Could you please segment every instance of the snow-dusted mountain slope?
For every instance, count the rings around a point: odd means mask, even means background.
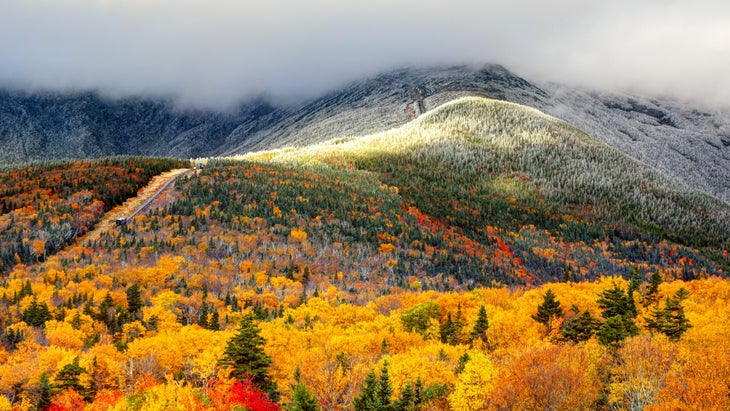
[[[278,106],[262,100],[245,102],[234,113],[221,113],[191,109],[179,110],[168,100],[141,97],[109,100],[92,93],[59,94],[55,93],[30,94],[21,92],[0,91],[0,165],[38,159],[95,157],[117,154],[141,154],[189,157],[238,154],[251,151],[289,146],[301,146],[343,136],[364,135],[402,125],[425,111],[457,98],[469,95],[484,96],[532,106],[575,125],[591,135],[654,167],[694,188],[700,189],[730,203],[730,110],[707,111],[676,101],[617,93],[602,93],[547,83],[530,82],[497,65],[478,67],[404,68],[359,81],[320,97],[287,106]]]
[[[550,95],[547,106],[542,109],[567,121],[635,158],[653,166],[693,187],[712,194],[726,202],[730,202],[730,111],[710,111],[694,108],[676,101],[655,99],[625,94],[608,94],[568,88],[552,84],[543,87]]]

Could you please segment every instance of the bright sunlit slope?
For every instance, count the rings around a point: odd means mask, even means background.
[[[375,172],[384,183],[398,188],[403,201],[456,228],[477,241],[488,241],[487,227],[495,227],[518,232],[528,227],[544,230],[561,239],[589,244],[606,240],[617,249],[637,240],[653,243],[667,241],[701,249],[704,256],[714,261],[726,261],[720,254],[730,244],[730,209],[723,203],[673,180],[582,132],[569,124],[527,107],[489,99],[470,97],[451,102],[399,128],[362,138],[340,139],[309,147],[249,154],[245,159],[291,163],[320,163]]]

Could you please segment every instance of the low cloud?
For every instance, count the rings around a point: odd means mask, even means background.
[[[242,99],[263,94],[284,100],[313,96],[367,75],[402,66],[465,63],[501,63],[522,76],[595,87],[673,96],[711,105],[730,106],[730,41],[730,3],[722,1],[640,1],[588,2],[581,0],[530,1],[524,0],[389,1],[281,0],[273,2],[252,2],[236,0],[0,0],[0,85],[33,89],[98,89],[112,96],[143,94],[176,96],[181,103],[214,108],[229,107]]]

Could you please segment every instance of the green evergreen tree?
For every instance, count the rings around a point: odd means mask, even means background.
[[[617,315],[607,319],[601,327],[596,333],[599,343],[606,346],[616,346],[628,336],[633,335],[631,330],[627,328],[627,324],[624,317]]]
[[[36,403],[36,409],[42,411],[47,410],[52,404],[51,397],[52,399],[52,386],[49,380],[47,373],[43,372],[40,377],[39,382],[39,392],[38,399]]]
[[[268,394],[273,401],[278,401],[278,394],[276,390],[276,385],[269,376],[268,369],[272,361],[271,357],[264,352],[265,339],[260,335],[260,330],[254,321],[253,315],[249,314],[242,318],[237,332],[228,342],[222,358],[218,365],[231,367],[230,376],[243,380],[249,377],[258,389]]]
[[[466,352],[459,357],[456,368],[454,369],[454,373],[457,375],[461,373],[464,369],[470,358],[469,354]]]
[[[643,282],[643,276],[639,268],[634,266],[630,269],[629,278],[630,282],[628,287],[627,294],[629,307],[633,317],[636,317],[637,311],[635,302],[634,297],[634,292],[638,292]]]
[[[380,410],[385,411],[391,410],[392,406],[391,401],[391,397],[393,392],[392,387],[390,383],[388,369],[388,364],[387,360],[384,360],[380,375],[379,384],[377,392],[377,396],[379,400],[380,406]]]
[[[72,389],[82,395],[85,399],[89,400],[89,393],[87,388],[81,385],[79,378],[81,374],[87,374],[87,370],[79,365],[79,358],[78,356],[74,358],[72,363],[66,365],[56,373],[55,378],[56,384],[54,386],[60,390]]]
[[[595,318],[586,309],[582,314],[578,315],[579,310],[577,306],[573,306],[573,311],[576,315],[576,316],[565,321],[560,331],[563,340],[570,341],[576,343],[589,340],[601,326],[601,321]]]
[[[128,311],[133,314],[134,314],[141,310],[143,303],[138,285],[136,283],[125,289],[126,297],[128,305]]]
[[[211,330],[216,331],[220,330],[220,325],[219,314],[217,310],[213,309],[212,313],[209,318],[207,325],[207,328]]]
[[[78,309],[72,318],[71,323],[70,323],[73,329],[78,330],[81,328],[81,317],[79,312]]]
[[[412,383],[408,382],[401,391],[400,396],[393,404],[392,409],[394,411],[416,411],[418,405],[416,402],[416,396]]]
[[[414,393],[414,402],[417,406],[423,403],[425,398],[424,397],[424,390],[423,383],[420,377],[420,375],[417,379],[413,389]]]
[[[562,276],[561,281],[565,283],[568,283],[572,281],[572,271],[568,266],[564,271]]]
[[[597,302],[602,311],[603,318],[606,319],[616,316],[628,317],[632,317],[633,315],[627,295],[622,288],[619,287],[617,283],[613,283],[613,288],[604,291],[600,293]]]
[[[681,302],[688,298],[690,294],[690,292],[683,287],[682,287],[675,293],[674,298],[680,301]]]
[[[456,337],[456,325],[452,319],[451,313],[448,313],[447,319],[444,323],[440,325],[440,336],[441,342],[448,344],[455,345],[457,344]]]
[[[463,337],[463,329],[465,325],[465,322],[461,308],[460,302],[457,307],[457,311],[454,320],[454,338],[453,336],[454,345],[462,343]]]
[[[481,339],[485,344],[487,341],[487,332],[489,325],[487,314],[484,304],[480,308],[477,319],[471,332],[470,337],[470,342],[476,339]]]
[[[534,320],[547,326],[549,334],[551,332],[550,323],[552,318],[557,317],[561,317],[563,314],[563,310],[553,291],[549,288],[543,298],[543,302],[537,306],[537,313],[531,316]]]
[[[379,386],[374,370],[371,370],[367,375],[360,393],[353,401],[353,406],[355,411],[381,411],[380,402],[377,393]]]
[[[103,322],[106,324],[110,331],[112,331],[116,328],[116,324],[115,317],[116,311],[114,305],[113,300],[109,292],[107,292],[104,298],[98,307],[99,311],[96,317],[98,320]]]
[[[635,312],[632,308],[627,294],[615,282],[612,289],[605,290],[599,294],[599,298],[597,302],[602,311],[602,316],[606,321],[600,328],[597,333],[598,340],[601,344],[609,346],[616,346],[627,337],[638,335],[639,330],[634,321]]]
[[[650,278],[649,283],[647,287],[646,293],[644,296],[644,307],[654,303],[658,303],[659,287],[663,281],[661,274],[658,272],[654,272]]]
[[[39,304],[34,298],[29,306],[23,311],[21,315],[21,319],[29,325],[36,327],[43,327],[46,321],[50,320],[52,317],[49,309],[45,301]]]
[[[209,324],[208,317],[208,308],[207,304],[203,301],[200,314],[199,314],[197,323],[200,327],[205,328],[207,328]]]
[[[303,383],[299,382],[294,388],[292,395],[292,404],[289,408],[290,411],[319,411],[320,407],[315,397],[311,394],[307,388]]]
[[[674,299],[667,297],[665,302],[665,306],[662,310],[658,308],[651,313],[649,317],[645,318],[648,327],[651,331],[655,331],[663,333],[672,341],[678,341],[687,330],[692,327],[689,321],[686,317],[680,299]]]

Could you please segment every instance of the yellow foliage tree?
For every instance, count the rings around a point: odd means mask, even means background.
[[[480,352],[475,352],[470,355],[470,359],[466,364],[449,398],[449,403],[453,410],[476,411],[487,409],[489,396],[494,387],[498,374],[498,370],[487,356]]]

